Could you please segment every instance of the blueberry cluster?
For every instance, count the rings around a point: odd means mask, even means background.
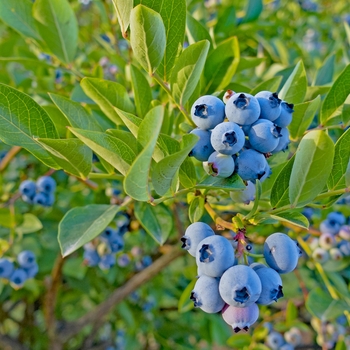
[[[242,252],[242,241],[245,233],[239,231],[232,242],[221,235],[216,235],[209,225],[202,222],[197,222],[190,225],[181,239],[183,249],[187,250],[189,254],[195,257],[198,269],[198,278],[190,297],[195,306],[208,313],[216,313],[221,311],[223,319],[237,332],[248,329],[258,319],[259,313],[258,304],[269,305],[283,296],[281,274],[291,272],[296,268],[301,251],[295,242],[284,233],[274,233],[267,238],[264,244],[264,256],[267,266],[261,263],[253,263],[249,265],[238,264],[238,258]],[[244,249],[248,249],[250,245],[246,245]]]
[[[266,159],[270,155],[287,149],[289,142],[289,133],[287,126],[291,123],[294,106],[278,98],[278,94],[267,91],[262,91],[253,96],[247,93],[235,93],[228,89],[224,97],[224,101],[212,95],[205,95],[196,100],[191,109],[192,120],[198,127],[190,132],[199,136],[199,140],[189,155],[203,162],[204,169],[209,175],[225,178],[229,177],[235,172],[245,181],[250,181],[254,183],[258,178],[261,182],[270,175],[271,171]]]
[[[272,350],[294,350],[294,348],[302,344],[302,334],[300,330],[296,327],[292,327],[282,335],[281,333],[273,329],[272,324],[267,322],[263,326],[268,329],[268,334],[265,340],[266,345]]]
[[[22,200],[30,204],[38,204],[43,206],[48,207],[52,206],[55,200],[56,181],[52,177],[48,176],[43,176],[38,178],[36,182],[31,180],[27,180],[23,181],[20,185],[19,190],[22,196]]]
[[[321,222],[319,227],[321,234],[318,238],[314,237],[310,243],[310,246],[313,251],[312,257],[316,262],[324,263],[329,260],[333,260],[338,261],[350,256],[350,225],[346,225],[346,218],[341,212],[330,212],[326,219]]]
[[[98,265],[102,270],[108,270],[117,263],[116,254],[124,249],[124,235],[128,230],[130,220],[128,216],[124,215],[120,215],[119,220],[116,221],[117,226],[116,230],[108,226],[97,238],[94,242],[90,242],[84,245],[84,261],[87,266],[94,267]],[[125,266],[129,263],[128,256],[123,255],[118,258],[118,264],[121,266]]]
[[[9,280],[12,286],[17,289],[22,287],[24,283],[27,279],[34,278],[38,271],[38,266],[35,255],[32,251],[26,250],[18,254],[17,259],[18,267],[10,260],[6,258],[0,258],[0,277]]]

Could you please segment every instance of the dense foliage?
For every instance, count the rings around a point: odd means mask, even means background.
[[[0,0],[0,252],[0,348],[9,349],[210,349],[216,347],[240,349],[271,349],[273,341],[316,348],[344,350],[350,347],[350,242],[349,228],[350,154],[350,17],[348,1],[216,0]],[[276,232],[284,233],[297,242],[303,253],[295,271],[281,275],[284,297],[270,305],[260,305],[259,318],[249,331],[235,334],[220,316],[195,309],[190,297],[196,281],[197,269],[195,259],[181,249],[180,239],[190,224],[199,221],[207,223],[219,234],[231,240],[239,233],[240,263],[263,262],[263,247],[266,237]],[[207,175],[201,161],[188,156],[198,140],[191,116],[191,106],[200,96],[213,95],[222,99],[227,90],[253,95],[267,89],[294,106],[293,118],[288,128],[291,141],[288,149],[267,158],[272,174],[264,181],[255,181],[255,199],[242,203],[237,199],[246,184],[237,173],[224,178]]]

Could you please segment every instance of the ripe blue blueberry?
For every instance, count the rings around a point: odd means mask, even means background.
[[[118,233],[113,228],[109,226],[104,229],[104,230],[100,235],[100,239],[105,242],[108,243],[109,243],[112,238],[113,237]]]
[[[226,303],[233,306],[238,307],[246,307],[251,304],[255,303],[259,299],[262,289],[261,282],[257,274],[253,269],[248,266],[244,265],[236,265],[231,267],[224,272],[220,280],[219,289],[221,296]]]
[[[209,130],[213,128],[218,124],[224,121],[225,115],[225,106],[222,100],[214,96],[209,95],[205,95],[197,99],[194,103],[191,108],[191,114],[193,122],[201,129],[205,130]]]
[[[293,345],[289,343],[285,343],[278,349],[281,350],[293,350],[295,349]]]
[[[302,341],[302,335],[299,329],[295,327],[293,327],[288,330],[288,331],[285,332],[284,337],[287,343],[292,344],[290,345],[296,346],[300,345]]]
[[[244,133],[240,127],[236,123],[230,122],[224,122],[219,124],[212,130],[211,139],[211,143],[214,149],[218,152],[227,155],[232,155],[240,151],[244,145],[245,141],[245,137]]]
[[[296,267],[298,262],[300,250],[294,241],[285,234],[283,233],[274,233],[268,237],[265,241],[264,246],[264,256],[267,264],[276,271],[281,274],[286,273],[293,271]]]
[[[207,313],[216,313],[222,310],[225,304],[221,297],[219,293],[219,283],[218,279],[204,275],[201,275],[197,281],[191,293],[190,299],[194,302],[194,306],[198,307]]]
[[[197,265],[205,275],[212,277],[220,277],[224,272],[226,270],[234,264],[235,260],[234,254],[234,250],[229,240],[224,237],[217,235],[213,235],[203,239],[198,245],[196,249],[196,261]]]
[[[256,179],[261,179],[265,175],[267,162],[263,154],[252,149],[246,149],[241,152],[235,161],[237,174],[245,181],[250,181],[255,184]]]
[[[26,198],[32,199],[34,196],[36,192],[36,185],[34,181],[28,180],[24,180],[20,185],[19,190],[22,195],[28,197]]]
[[[123,237],[116,233],[116,234],[113,235],[109,241],[109,246],[112,253],[116,253],[122,250],[123,250],[124,246],[124,241]]]
[[[83,254],[84,261],[86,265],[92,267],[97,266],[100,260],[100,257],[97,251],[98,250],[92,249],[94,250],[84,250],[84,256]]]
[[[143,257],[141,261],[142,261],[143,266],[146,267],[150,266],[152,264],[152,260],[151,256],[147,255]]]
[[[26,250],[21,252],[20,252],[17,257],[17,260],[19,264],[22,268],[28,269],[36,265],[36,259],[35,255],[32,251]]]
[[[254,123],[251,127],[248,133],[249,140],[251,147],[258,151],[262,153],[268,153],[273,151],[277,147],[279,143],[279,138],[282,136],[280,132],[282,130],[270,121],[266,119],[260,119]]]
[[[231,191],[230,194],[231,199],[236,203],[243,203],[247,205],[248,204],[255,199],[255,185],[250,181],[248,181],[246,186],[244,190],[242,191]]]
[[[288,149],[288,146],[290,142],[289,136],[289,132],[287,128],[282,128],[280,130],[280,134],[281,136],[278,140],[278,144],[274,150],[270,153],[274,154],[278,152],[283,151],[283,152]]]
[[[281,104],[281,112],[278,118],[274,120],[274,124],[275,124],[280,127],[283,128],[287,127],[291,122],[292,120],[292,115],[294,111],[294,109],[293,111],[294,105],[292,104],[290,104],[284,101],[282,101]]]
[[[52,206],[52,205],[54,201],[54,197],[53,193],[38,192],[35,196],[34,195],[33,202],[34,204],[38,204],[47,207]]]
[[[195,222],[188,226],[183,237],[181,239],[182,244],[182,248],[188,251],[190,255],[191,255],[195,257],[196,255],[196,249],[198,245],[203,239],[213,235],[215,234],[211,227],[205,223],[201,222]]]
[[[27,279],[27,275],[26,271],[22,268],[18,268],[17,270],[16,268],[10,277],[10,281],[14,286],[14,287],[18,288],[22,287],[24,283]]]
[[[232,175],[235,169],[235,164],[234,160],[232,156],[226,155],[223,154],[218,152],[214,152],[209,157],[207,162],[203,162],[203,167],[206,172],[210,175],[216,177],[222,178],[226,178]]]
[[[327,215],[327,221],[328,219],[331,225],[337,224],[341,225],[340,226],[345,224],[346,220],[345,216],[342,213],[338,212],[332,212]]]
[[[27,274],[27,278],[29,279],[30,278],[34,278],[38,272],[39,271],[39,267],[37,263],[34,264],[36,265],[34,265],[29,268],[25,268],[24,270],[25,270]]]
[[[257,99],[261,109],[260,116],[258,116],[262,119],[267,119],[271,121],[272,121],[276,120],[279,116],[281,112],[281,101],[278,97],[278,93],[273,93],[269,91],[261,91],[255,95],[256,99]]]
[[[321,233],[329,233],[335,235],[339,232],[341,226],[342,225],[337,222],[333,220],[330,220],[327,218],[320,223],[320,229]]]
[[[225,306],[222,312],[222,316],[225,322],[229,324],[233,329],[235,333],[236,333],[242,330],[248,331],[249,327],[256,322],[259,316],[259,307],[254,303],[248,306],[243,308],[241,307],[237,307],[230,305]]]
[[[191,151],[189,155],[189,156],[193,156],[195,158],[200,161],[207,161],[209,157],[214,151],[214,149],[210,142],[211,132],[211,131],[199,129],[200,128],[197,128],[193,130],[192,129],[191,134],[196,134],[199,138],[199,140]]]
[[[55,191],[56,187],[56,182],[52,177],[48,176],[41,176],[43,177],[39,177],[36,183],[37,190],[40,192],[48,193],[52,193]]]
[[[312,256],[315,261],[320,263],[324,263],[329,260],[329,252],[323,248],[319,247],[318,247],[313,251]]]
[[[116,259],[115,254],[104,254],[100,259],[99,264],[98,262],[99,267],[103,270],[107,270],[111,268],[111,267],[115,265],[116,261]]]
[[[350,256],[350,242],[348,241],[344,241],[344,240],[340,242],[338,246],[339,250],[341,251],[343,255],[347,257],[348,256]]]
[[[128,255],[126,254],[122,254],[119,258],[118,256],[117,262],[120,267],[124,267],[128,265],[130,263],[130,259]]]
[[[266,268],[267,266],[261,263],[255,262],[253,263],[252,263],[248,266],[251,268],[255,271],[257,271],[257,270],[262,268]]]
[[[268,177],[269,178],[272,173],[272,171],[268,163],[266,161],[266,165],[264,170],[265,174],[258,180],[261,182],[265,181]]]
[[[1,258],[0,261],[0,277],[9,279],[12,274],[14,270],[14,264],[9,260],[5,258]]]
[[[273,331],[267,336],[266,340],[266,344],[273,350],[280,350],[281,346],[284,344],[284,340],[282,335],[279,333],[275,331]]]
[[[255,271],[259,277],[262,285],[262,290],[259,298],[257,301],[258,304],[267,305],[277,301],[279,298],[283,297],[282,286],[282,281],[280,276],[274,269],[266,267],[261,268],[255,268]]]
[[[250,125],[254,123],[259,118],[260,112],[260,106],[256,98],[250,94],[244,93],[236,93],[231,96],[227,102],[225,109],[226,115],[229,121],[236,123],[240,125]]]

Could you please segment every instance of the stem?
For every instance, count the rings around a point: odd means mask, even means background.
[[[96,173],[89,173],[88,178],[93,179],[104,179],[119,180],[123,180],[124,176],[118,174],[114,174]]]
[[[255,258],[264,258],[264,255],[263,254],[259,254],[251,253],[246,251],[242,252],[245,254],[243,255],[249,256]]]
[[[226,221],[219,217],[207,201],[204,206],[206,210],[213,220],[217,226],[218,229],[226,228],[231,230],[235,232],[236,228],[234,224]]]
[[[171,93],[171,91],[168,86],[159,75],[155,72],[152,76],[164,90],[169,96],[172,101],[178,108],[185,118],[190,125],[194,126],[194,124],[193,122],[186,111],[184,107],[177,103]]]
[[[153,200],[151,204],[156,205],[161,203],[169,199],[174,199],[175,197],[176,196],[189,193],[195,189],[195,187],[191,187],[193,188],[183,189],[176,192],[171,196],[166,197],[162,197],[158,199]]]
[[[2,160],[0,164],[0,172],[3,172],[9,164],[13,158],[17,155],[22,148],[23,147],[17,146],[15,146],[10,149]]]

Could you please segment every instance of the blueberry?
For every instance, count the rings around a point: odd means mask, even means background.
[[[278,118],[274,120],[274,124],[282,128],[285,128],[291,123],[292,119],[292,115],[294,111],[294,109],[293,111],[294,105],[292,104],[290,104],[284,101],[282,101],[281,104],[281,112]]]
[[[222,316],[225,322],[229,324],[233,329],[235,333],[239,332],[239,331],[243,330],[247,331],[251,325],[255,323],[259,316],[259,307],[254,303],[246,307],[236,307],[231,305],[224,308],[222,312]]]
[[[290,142],[289,136],[289,132],[287,128],[282,128],[280,130],[280,134],[281,136],[278,140],[278,144],[274,150],[273,149],[272,154],[274,154],[281,151],[286,151]]]
[[[286,343],[282,345],[279,349],[280,350],[294,350],[294,346],[293,345],[289,343]]]
[[[269,91],[261,91],[255,95],[256,99],[257,99],[261,109],[260,116],[258,116],[262,119],[267,119],[271,121],[273,121],[277,119],[280,115],[281,111],[281,101],[278,97],[278,96],[277,92],[273,93]]]
[[[38,272],[39,271],[39,267],[37,263],[36,262],[34,266],[33,264],[33,266],[29,268],[25,268],[24,270],[25,270],[27,274],[27,278],[29,279],[30,278],[34,278]]]
[[[259,277],[262,285],[262,290],[259,298],[256,302],[257,304],[268,305],[272,303],[277,301],[279,298],[283,297],[282,286],[282,281],[280,276],[274,269],[266,267],[261,268],[255,268],[255,271]]]
[[[130,263],[130,259],[128,255],[126,254],[122,254],[119,258],[118,256],[117,262],[120,267],[124,267],[128,265]]]
[[[234,250],[229,240],[224,237],[217,235],[213,235],[203,239],[198,245],[196,249],[196,261],[197,265],[205,275],[212,277],[220,277],[229,267],[233,266],[235,259],[234,254]]]
[[[246,149],[241,152],[235,161],[237,174],[245,181],[250,181],[255,184],[256,179],[261,179],[265,175],[267,162],[264,155],[252,149]]]
[[[330,221],[327,217],[327,219],[322,221],[319,226],[321,233],[329,233],[335,235],[339,232],[341,225],[338,223],[334,221]]]
[[[52,177],[48,176],[43,176],[37,179],[36,186],[38,191],[41,192],[48,193],[46,194],[53,193],[56,189],[56,182]]]
[[[247,184],[244,190],[242,191],[231,191],[230,194],[231,199],[236,203],[243,203],[247,205],[248,204],[255,199],[255,186],[251,181],[247,181]]]
[[[268,333],[268,334],[272,332],[273,331],[273,327],[271,323],[269,322],[264,322],[263,325],[263,327],[267,329]]]
[[[198,245],[203,239],[213,235],[215,234],[211,227],[205,223],[201,222],[195,222],[188,226],[183,237],[181,239],[182,244],[182,248],[188,251],[190,255],[191,255],[195,257],[196,255],[196,249]]]
[[[344,256],[350,256],[350,242],[348,241],[344,241],[344,240],[340,242],[338,246],[339,250],[341,251]]]
[[[225,109],[226,115],[229,121],[236,123],[240,125],[250,125],[254,123],[259,118],[260,112],[260,106],[256,98],[250,94],[244,93],[235,93],[228,99]]]
[[[332,212],[327,215],[327,219],[332,226],[336,224],[340,225],[340,226],[345,224],[346,220],[345,216],[342,213],[338,212]]]
[[[340,238],[342,238],[342,239],[350,241],[350,226],[348,225],[345,225],[341,226],[339,231],[338,233]]]
[[[267,266],[261,263],[255,262],[249,265],[249,267],[253,269],[255,271],[256,271],[262,268],[267,268]]]
[[[21,268],[18,268],[17,270],[16,268],[10,277],[10,281],[14,286],[18,288],[22,287],[27,278],[27,274],[25,270]]]
[[[225,115],[225,106],[223,102],[219,98],[210,95],[206,95],[201,97],[195,101],[191,108],[191,114],[193,122],[201,129],[206,130],[212,129],[218,124],[224,121]]]
[[[329,255],[328,251],[323,248],[319,247],[318,247],[313,251],[312,256],[315,261],[320,263],[324,263],[329,260]]]
[[[254,123],[250,128],[248,134],[249,140],[251,147],[259,152],[263,153],[267,153],[271,152],[278,146],[280,137],[282,136],[280,132],[282,128],[280,128],[275,125],[270,121],[266,119],[260,119]]]
[[[33,204],[38,204],[47,207],[52,206],[52,205],[54,201],[54,196],[52,193],[48,193],[40,192],[36,194],[33,199]]]
[[[231,267],[224,272],[220,280],[219,289],[221,296],[226,303],[233,306],[240,307],[245,307],[256,302],[259,298],[262,290],[262,286],[259,277],[255,271],[248,266],[244,265],[236,265]]]
[[[189,133],[194,134],[199,137],[199,140],[191,151],[189,155],[189,156],[193,156],[195,158],[200,161],[207,161],[209,157],[214,151],[214,149],[211,144],[210,139],[211,135],[211,131],[206,130],[202,130],[198,128],[196,128]]]
[[[218,152],[227,155],[232,155],[240,151],[244,145],[245,141],[245,137],[244,133],[240,127],[236,123],[230,122],[224,122],[219,124],[212,130],[211,139],[211,143],[214,149]]]
[[[14,264],[9,260],[5,258],[1,258],[0,261],[0,277],[3,278],[9,279],[14,270]]]
[[[296,267],[298,262],[300,250],[294,241],[285,234],[281,233],[274,233],[268,237],[265,241],[264,246],[264,256],[267,264],[276,271],[281,274],[286,273],[293,271]]]
[[[302,335],[299,329],[295,327],[291,327],[286,333],[285,331],[284,337],[287,343],[292,344],[290,345],[296,346],[300,345],[302,341]]]
[[[111,268],[111,267],[115,265],[116,261],[116,259],[115,254],[104,254],[100,259],[99,264],[98,262],[99,267],[103,270],[107,270]]]
[[[266,344],[273,350],[280,350],[280,349],[284,342],[283,336],[279,333],[275,331],[273,331],[267,336],[266,340]]]
[[[216,177],[222,178],[226,178],[232,175],[235,169],[235,164],[234,160],[232,156],[225,155],[218,152],[214,152],[209,157],[207,162],[203,162],[203,167],[206,172],[210,175]]]
[[[272,172],[272,171],[268,163],[266,161],[266,165],[264,169],[264,175],[258,180],[261,182],[265,181],[265,180],[271,176]]]
[[[334,235],[326,232],[327,233],[322,233],[320,237],[319,238],[319,245],[320,247],[328,250],[336,245],[336,240]]]
[[[18,254],[17,259],[17,260],[19,264],[22,268],[28,269],[36,265],[36,259],[35,255],[32,251],[26,250]]]
[[[36,185],[34,181],[28,180],[24,180],[20,185],[19,190],[22,195],[28,198],[33,198],[36,192]]]
[[[198,307],[207,313],[216,313],[222,310],[225,304],[221,297],[219,293],[219,283],[218,279],[204,275],[201,275],[197,281],[191,293],[190,299],[194,302],[194,306]]]
[[[109,241],[109,246],[111,250],[112,253],[116,253],[122,250],[123,250],[124,246],[124,242],[123,237],[118,234],[114,234]]]
[[[25,195],[21,195],[23,196],[21,197],[23,201],[29,204],[33,204],[33,199],[35,195],[33,197],[29,197]]]
[[[88,266],[92,267],[97,266],[100,261],[100,257],[97,251],[95,249],[93,250],[85,250],[83,255],[85,264]]]
[[[142,261],[143,267],[145,268],[151,265],[152,263],[152,258],[148,255],[147,255],[143,257],[141,261]]]
[[[109,243],[112,238],[113,237],[117,234],[117,233],[118,232],[111,227],[109,226],[104,229],[104,230],[100,235],[100,239],[104,242]]]

